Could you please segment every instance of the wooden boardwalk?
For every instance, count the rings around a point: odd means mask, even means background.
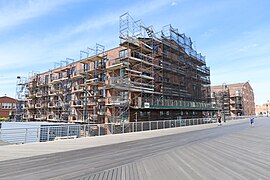
[[[0,140],[0,146],[6,145],[10,144],[5,142],[4,142]]]
[[[258,122],[255,128],[245,127],[245,129],[220,137],[200,141],[184,147],[177,147],[165,152],[159,153],[146,158],[140,159],[132,163],[127,164],[91,175],[82,177],[81,180],[108,180],[112,179],[119,180],[136,180],[140,179],[145,180],[163,180],[167,179],[171,180],[188,179],[214,179],[240,179],[244,180],[249,179],[261,179],[270,180],[270,120],[269,118],[269,122]]]
[[[209,180],[232,179],[259,179],[266,180],[270,179],[270,119],[265,118],[261,118],[256,120],[255,128],[251,128],[249,123],[246,121],[234,124],[229,123],[220,127],[217,126],[213,128],[200,130],[192,132],[178,133],[165,136],[98,147],[88,148],[66,152],[31,157],[4,161],[0,161],[0,179],[69,179],[92,180],[154,180],[205,179]]]

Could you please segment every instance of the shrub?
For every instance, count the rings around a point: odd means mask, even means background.
[[[0,121],[4,121],[8,120],[8,118],[2,117],[0,117]]]

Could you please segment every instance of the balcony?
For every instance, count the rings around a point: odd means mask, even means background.
[[[109,106],[124,106],[128,104],[128,98],[126,97],[127,98],[120,96],[111,96],[113,97],[108,97],[105,102],[106,105]]]
[[[76,86],[72,87],[72,93],[83,92],[83,87],[81,86]]]
[[[42,92],[37,92],[35,96],[38,97],[42,97]]]
[[[73,102],[72,100],[71,107],[83,107],[83,102],[80,100],[74,100]]]
[[[35,106],[35,108],[40,109],[41,107],[41,103],[36,103]]]
[[[210,75],[210,68],[205,66],[200,66],[202,67],[198,66],[197,69],[198,71],[204,74],[209,75]]]
[[[46,118],[40,114],[35,114],[34,117],[35,120],[44,120]]]
[[[52,122],[57,121],[57,119],[55,115],[51,114],[47,116],[47,120],[50,121],[54,121]]]
[[[56,107],[54,102],[49,102],[48,104],[48,108],[55,108]]]

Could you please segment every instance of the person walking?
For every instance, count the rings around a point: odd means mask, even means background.
[[[253,129],[254,125],[254,117],[251,117],[250,120],[251,126]]]
[[[217,118],[218,120],[218,124],[219,122],[218,126],[221,126],[221,116],[218,116]]]

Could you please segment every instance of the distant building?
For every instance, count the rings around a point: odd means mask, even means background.
[[[16,99],[10,98],[12,97],[2,96],[4,97],[0,97],[0,118],[10,118],[14,117],[16,110],[16,103],[17,103]]]
[[[255,115],[255,108],[254,95],[253,90],[248,81],[245,83],[229,84],[225,84],[217,86],[211,86],[211,101],[214,107],[219,107],[222,112],[224,112],[225,115],[230,116],[242,116]]]
[[[255,110],[255,114],[258,116],[269,116],[269,113],[270,103],[268,100],[268,102],[262,105],[256,105]]]

